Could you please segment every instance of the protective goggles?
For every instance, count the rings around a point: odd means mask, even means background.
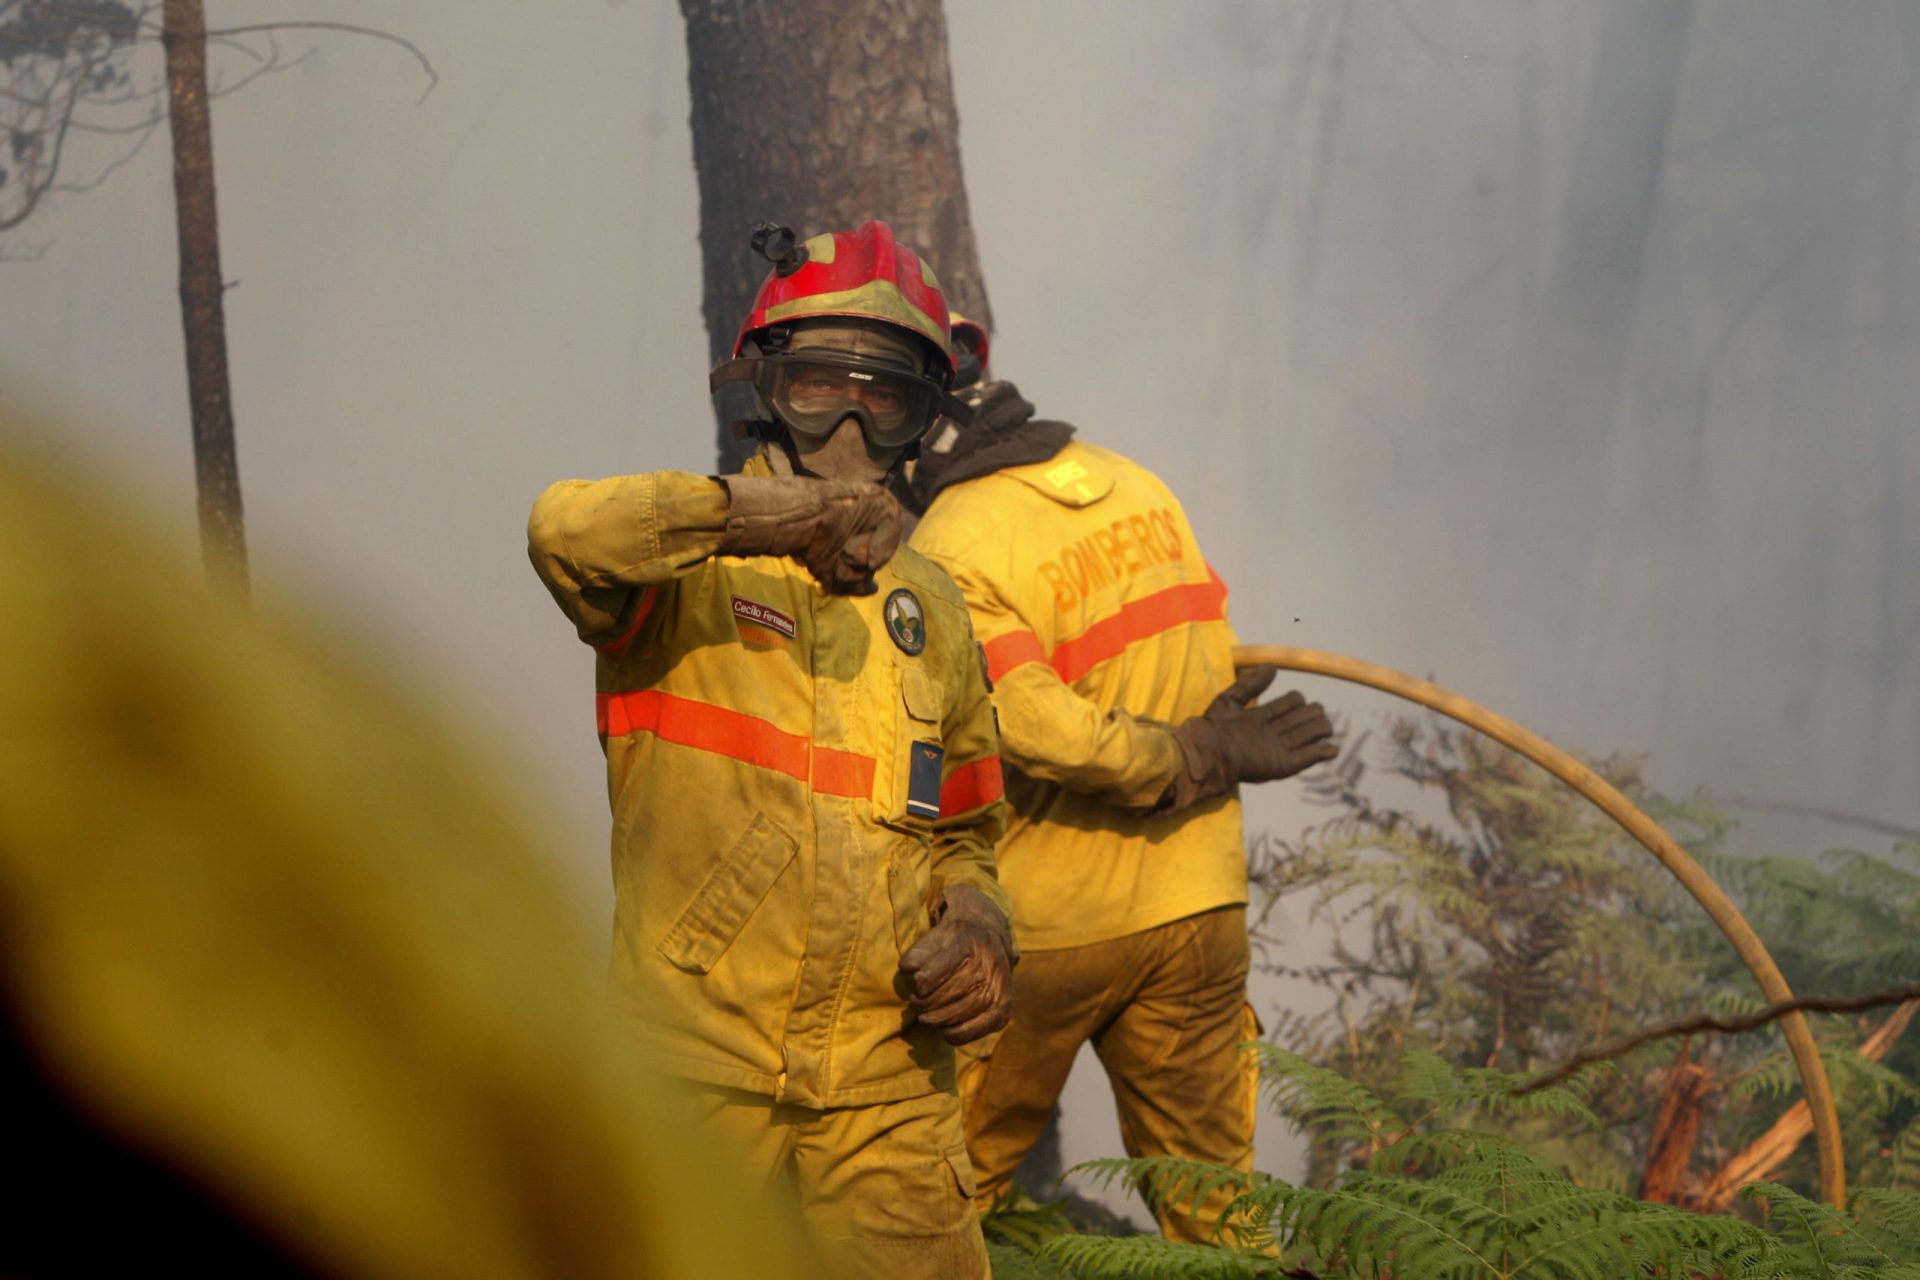
[[[882,448],[902,447],[921,437],[937,416],[957,407],[968,412],[933,379],[903,371],[897,366],[823,349],[806,350],[730,360],[715,368],[709,382],[714,391],[728,381],[751,381],[782,424],[798,435],[814,439],[830,435],[849,415],[858,419],[869,443]]]

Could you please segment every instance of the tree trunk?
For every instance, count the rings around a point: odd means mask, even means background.
[[[1705,1213],[1726,1213],[1740,1188],[1750,1183],[1765,1180],[1778,1170],[1812,1131],[1811,1113],[1804,1098],[1786,1111],[1767,1131],[1722,1165],[1686,1207]],[[1860,1045],[1859,1054],[1870,1061],[1881,1062],[1920,1009],[1920,1001],[1908,1001],[1897,1007],[1893,1014]]]
[[[209,577],[246,594],[248,569],[228,370],[206,70],[206,28],[202,0],[165,0],[163,36],[167,66],[180,270],[179,288],[185,343],[203,554]]]
[[[803,237],[882,218],[935,269],[953,307],[990,327],[991,318],[965,195],[944,19],[939,0],[680,0],[688,35],[694,152],[700,192],[705,315],[713,360],[725,358],[768,263],[748,250],[748,232],[761,219],[787,224]],[[718,449],[723,467],[732,468],[743,454],[728,428],[733,415],[723,398]]]
[[[1664,1101],[1652,1133],[1641,1193],[1643,1200],[1660,1203],[1674,1203],[1679,1195],[1690,1164],[1714,1082],[1708,1068],[1689,1060],[1684,1049],[1679,1060],[1666,1072]]]

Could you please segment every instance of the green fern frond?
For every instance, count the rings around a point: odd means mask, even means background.
[[[1801,1083],[1796,1064],[1788,1054],[1778,1052],[1749,1068],[1731,1083],[1728,1089],[1729,1096],[1740,1101],[1759,1099],[1776,1102],[1799,1088]]]
[[[1821,1056],[1826,1063],[1836,1093],[1844,1100],[1857,1100],[1864,1094],[1875,1113],[1883,1112],[1899,1101],[1920,1101],[1920,1085],[1881,1063],[1870,1060],[1851,1047],[1837,1048],[1830,1053],[1823,1045]]]
[[[1063,1237],[1047,1244],[1042,1257],[1061,1266],[1067,1274],[1087,1280],[1256,1280],[1277,1274],[1271,1262],[1221,1248],[1168,1241],[1158,1236],[1108,1237]]]
[[[1403,1273],[1440,1280],[1475,1280],[1502,1275],[1497,1249],[1492,1256],[1483,1250],[1490,1216],[1479,1203],[1421,1181],[1364,1174],[1338,1189],[1292,1188],[1274,1195],[1272,1226],[1276,1235],[1310,1244],[1322,1257],[1341,1256],[1355,1274],[1378,1274],[1388,1263]]]
[[[1058,1236],[1077,1233],[1078,1228],[1061,1204],[1037,1201],[1021,1193],[999,1203],[981,1215],[981,1225],[989,1243],[997,1243],[1028,1254],[1037,1253],[1046,1241]]]
[[[1051,1259],[1028,1252],[1020,1248],[988,1239],[987,1250],[993,1280],[1069,1280],[1071,1274]]]
[[[1771,1004],[1762,996],[1742,991],[1721,990],[1709,993],[1702,1003],[1706,1013],[1725,1018],[1748,1017],[1759,1013]]]
[[[1818,1047],[1837,1095],[1849,1100],[1865,1096],[1874,1112],[1883,1112],[1899,1100],[1920,1100],[1920,1085],[1898,1072],[1862,1056],[1852,1044],[1823,1043]],[[1751,1067],[1734,1080],[1727,1091],[1735,1100],[1763,1099],[1776,1102],[1799,1091],[1802,1082],[1792,1058],[1783,1052],[1769,1056]]]
[[[1585,1102],[1601,1080],[1617,1071],[1610,1062],[1591,1065],[1560,1085],[1517,1095],[1514,1090],[1528,1078],[1525,1073],[1512,1073],[1490,1068],[1466,1068],[1461,1073],[1461,1100],[1488,1115],[1519,1114],[1551,1119],[1577,1121],[1590,1130],[1600,1129],[1602,1121]]]
[[[1779,1184],[1759,1183],[1742,1189],[1742,1197],[1765,1204],[1769,1217],[1782,1223],[1781,1237],[1796,1263],[1816,1268],[1815,1274],[1838,1274],[1836,1267],[1883,1267],[1920,1260],[1908,1247],[1903,1247],[1888,1229],[1852,1218]]]
[[[1520,1095],[1514,1091],[1529,1078],[1525,1073],[1512,1073],[1493,1068],[1456,1068],[1428,1048],[1413,1045],[1401,1053],[1392,1089],[1394,1105],[1403,1113],[1411,1111],[1442,1119],[1456,1119],[1468,1111],[1490,1116],[1519,1115],[1578,1122],[1589,1130],[1598,1130],[1602,1123],[1586,1102],[1602,1079],[1618,1070],[1610,1063],[1595,1063],[1561,1085]]]
[[[1920,1188],[1920,1118],[1915,1118],[1895,1137],[1889,1146],[1889,1181],[1895,1189],[1907,1187]]]
[[[1920,1263],[1920,1193],[1883,1188],[1858,1191],[1853,1198],[1852,1209],[1856,1219],[1886,1230],[1902,1243],[1906,1251],[1901,1260]]]
[[[1402,1104],[1429,1104],[1447,1108],[1459,1100],[1462,1094],[1461,1074],[1440,1055],[1423,1046],[1411,1046],[1402,1053],[1398,1062],[1392,1086],[1393,1101]]]
[[[1315,1064],[1289,1050],[1263,1043],[1257,1047],[1262,1090],[1276,1110],[1290,1118],[1298,1128],[1314,1128],[1321,1139],[1382,1142],[1400,1128],[1400,1119],[1389,1105],[1364,1085],[1336,1071]]]
[[[1337,1189],[1299,1188],[1273,1181],[1236,1201],[1231,1211],[1248,1220],[1266,1220],[1274,1234],[1338,1261],[1349,1277],[1388,1273],[1434,1280],[1617,1280],[1637,1276],[1778,1276],[1765,1268],[1782,1253],[1768,1236],[1738,1219],[1705,1217],[1580,1185],[1515,1143],[1494,1135],[1452,1130],[1413,1137],[1375,1158],[1376,1171],[1394,1161],[1442,1166],[1426,1179],[1372,1171],[1351,1177]]]
[[[1833,849],[1821,854],[1819,861],[1831,876],[1847,885],[1851,894],[1888,906],[1920,902],[1920,874],[1877,856],[1853,849]]]
[[[1223,1190],[1236,1197],[1269,1181],[1266,1174],[1243,1171],[1183,1157],[1159,1156],[1132,1158],[1103,1158],[1079,1163],[1068,1171],[1082,1176],[1097,1185],[1108,1186],[1120,1181],[1136,1187],[1155,1215],[1170,1211],[1194,1212]]]

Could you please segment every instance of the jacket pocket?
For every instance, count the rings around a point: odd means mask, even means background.
[[[797,854],[797,842],[763,813],[758,813],[735,843],[717,860],[693,898],[656,945],[658,951],[678,968],[701,975],[709,972]]]
[[[894,841],[888,872],[888,888],[897,948],[903,954],[930,928],[929,899],[931,891],[929,850],[921,840],[909,839]]]
[[[965,1147],[963,1145],[946,1149],[943,1153],[945,1161],[962,1196],[970,1203],[977,1197],[977,1186],[976,1177]]]

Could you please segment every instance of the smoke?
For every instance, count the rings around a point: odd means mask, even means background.
[[[1575,749],[1648,751],[1652,782],[1920,824],[1920,452],[1913,128],[1920,99],[1920,12],[1913,5],[1505,0],[1280,6],[1248,0],[1145,6],[969,0],[948,15],[972,214],[1000,323],[995,362],[1041,409],[1158,470],[1186,502],[1247,640],[1331,648],[1436,678]],[[523,519],[534,493],[558,477],[711,465],[684,47],[672,3],[338,0],[327,17],[388,27],[426,49],[441,80],[423,104],[418,68],[382,44],[315,36],[311,56],[214,107],[239,453],[262,601],[324,611],[518,760],[528,809],[551,815],[550,852],[595,910],[608,910],[603,771],[593,732],[590,662],[524,564]],[[82,455],[174,511],[190,547],[193,509],[165,150],[157,145],[9,239],[40,258],[0,264],[0,363],[7,386],[63,404],[90,431],[35,442],[43,452]],[[1828,840],[1885,849],[1881,835],[1755,812],[1740,841],[1747,849],[1809,852]],[[1282,785],[1257,798],[1254,823],[1289,832],[1315,819]],[[1314,693],[1360,722],[1392,707],[1379,695],[1323,684]],[[1624,65],[1668,82],[1619,93],[1605,69]],[[253,0],[246,22],[301,15],[294,0]]]

